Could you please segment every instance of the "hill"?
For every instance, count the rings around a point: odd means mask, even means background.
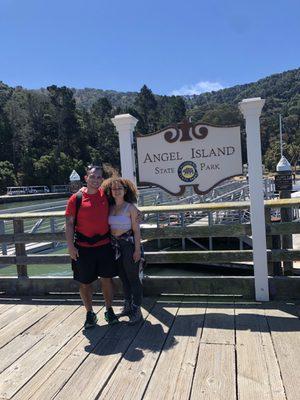
[[[109,163],[114,167],[119,167],[118,137],[110,118],[119,113],[130,113],[138,118],[137,132],[148,133],[180,121],[185,117],[191,117],[193,121],[200,121],[217,125],[240,124],[242,129],[243,161],[246,162],[244,121],[236,106],[243,98],[260,97],[267,99],[261,119],[262,150],[266,167],[273,171],[280,157],[278,114],[283,116],[285,154],[295,167],[300,157],[300,68],[267,77],[256,82],[194,96],[164,96],[154,95],[151,90],[144,85],[138,93],[132,92],[125,93],[108,90],[92,89],[80,89],[52,86],[38,90],[29,90],[19,87],[12,88],[0,81],[0,187],[22,184],[26,185],[37,184],[47,185],[65,183],[71,170],[75,168],[79,173],[84,174],[84,165],[90,162]]]

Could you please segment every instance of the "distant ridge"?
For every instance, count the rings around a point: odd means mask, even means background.
[[[286,100],[300,93],[300,68],[296,69],[274,74],[257,81],[212,92],[203,93],[199,95],[194,95],[180,96],[184,98],[188,108],[210,104],[236,104],[244,98],[255,97],[259,97],[266,98],[275,96],[279,99]],[[95,101],[102,97],[106,97],[114,107],[119,107],[124,108],[133,106],[135,100],[139,92],[120,92],[112,90],[106,90],[90,88],[80,89],[72,88],[76,102],[79,107],[90,108]],[[163,96],[156,95],[158,98]]]

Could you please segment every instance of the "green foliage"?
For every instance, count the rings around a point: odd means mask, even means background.
[[[14,173],[14,169],[13,164],[7,161],[0,161],[0,193],[5,195],[6,191],[6,187],[9,186],[14,186],[18,183],[16,177]]]
[[[158,126],[158,115],[157,102],[151,90],[145,85],[144,85],[138,95],[135,101],[134,105],[138,118],[138,122],[136,128],[137,131],[144,134],[153,132],[157,130]]]
[[[181,121],[186,117],[191,117],[193,122],[200,121],[216,125],[242,125],[242,139],[243,162],[246,162],[245,132],[243,118],[238,109],[238,102],[245,98],[262,96],[266,101],[261,118],[261,136],[264,161],[268,169],[274,171],[280,158],[279,143],[279,131],[278,114],[282,114],[283,126],[284,153],[294,168],[299,163],[300,145],[300,68],[268,77],[257,82],[194,96],[156,96],[145,84],[138,93],[122,93],[92,89],[72,89],[65,87],[50,86],[46,89],[34,90],[27,90],[20,87],[12,88],[0,81],[0,163],[4,163],[1,168],[1,185],[30,184],[50,185],[67,183],[72,170],[76,169],[80,176],[84,175],[84,166],[91,162],[109,164],[114,168],[119,169],[119,146],[118,135],[110,118],[117,114],[130,113],[139,120],[136,130],[142,133],[149,133]]]
[[[271,172],[276,172],[276,166],[281,158],[280,145],[280,141],[275,141],[267,150],[264,156],[264,162],[267,169]],[[283,148],[283,154],[287,159],[290,163],[296,174],[296,167],[300,160],[300,146],[294,143],[288,144],[284,143]]]
[[[162,96],[158,98],[159,117],[158,128],[160,129],[172,124],[177,123],[181,121],[185,118],[186,114],[186,106],[183,98],[179,96]]]
[[[79,174],[84,175],[84,165],[82,161],[74,159],[62,152],[58,154],[54,150],[48,154],[43,156],[38,160],[34,162],[34,175],[35,181],[37,185],[46,185],[51,186],[54,182],[57,184],[64,184],[69,182],[69,177],[72,170],[75,169]]]

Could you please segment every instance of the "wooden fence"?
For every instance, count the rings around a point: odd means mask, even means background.
[[[25,243],[56,242],[65,242],[64,232],[24,233],[24,220],[36,218],[44,218],[63,217],[65,212],[48,212],[25,213],[0,215],[0,220],[13,220],[13,234],[0,234],[0,244],[15,243],[15,255],[0,255],[0,265],[7,265],[16,264],[18,277],[27,277],[27,265],[34,264],[56,264],[69,263],[70,259],[68,254],[40,254],[26,255]],[[266,227],[269,269],[269,275],[280,274],[281,272],[277,262],[284,262],[300,260],[300,249],[292,249],[274,248],[272,238],[281,235],[300,234],[300,225],[299,221],[285,222],[276,222],[271,219],[272,209],[279,209],[295,207],[297,210],[300,206],[300,198],[296,199],[269,200],[265,202]],[[217,224],[209,226],[178,226],[152,227],[142,228],[142,238],[150,240],[155,239],[174,238],[240,237],[251,236],[251,223],[244,224],[237,223],[233,224]],[[148,263],[224,263],[250,261],[254,258],[252,250],[226,250],[216,251],[158,251],[146,253],[146,259]],[[145,214],[156,214],[177,213],[181,214],[192,213],[203,213],[224,212],[230,210],[246,210],[250,208],[250,202],[230,202],[226,203],[196,204],[182,205],[141,207],[141,211]]]

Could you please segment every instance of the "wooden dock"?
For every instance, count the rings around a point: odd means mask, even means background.
[[[84,331],[82,327],[85,316],[85,312],[78,298],[12,299],[0,298],[0,399],[38,400],[57,399],[107,399],[118,400],[153,399],[254,400],[260,399],[299,400],[300,364],[300,305],[292,302],[244,303],[233,298],[175,297],[161,297],[155,298],[145,298],[143,311],[144,321],[137,326],[128,326],[124,321],[112,327],[107,326],[103,319],[103,303],[97,301],[95,309],[99,316],[99,324],[96,328]],[[116,311],[121,303],[116,302]]]

